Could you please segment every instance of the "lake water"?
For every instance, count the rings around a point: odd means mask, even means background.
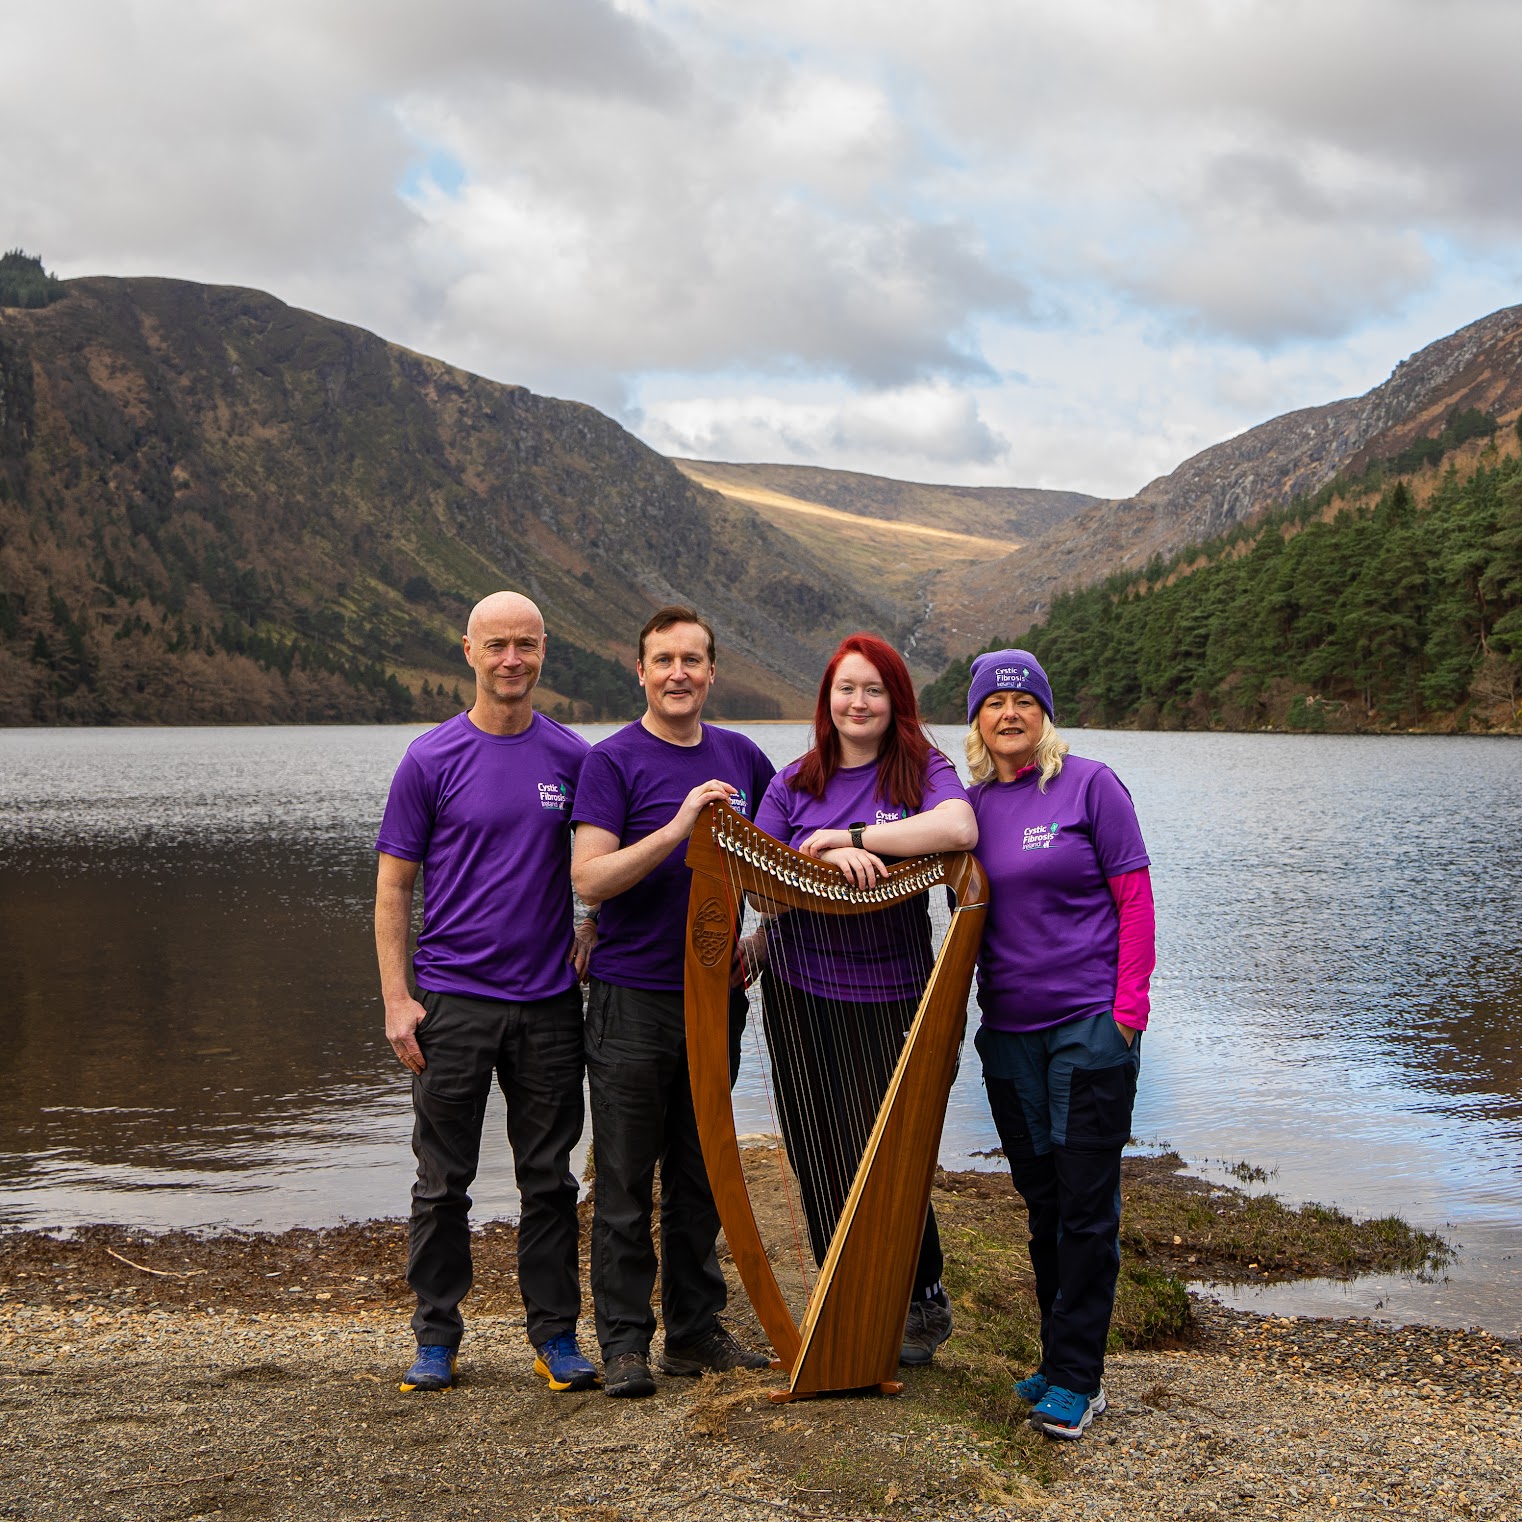
[[[370,928],[374,832],[393,767],[416,729],[328,728],[0,730],[0,982],[12,1000],[0,1117],[0,1225],[60,1227],[91,1221],[265,1229],[405,1213],[410,1168],[407,1083],[382,1036]],[[1522,1330],[1522,813],[1522,743],[1501,739],[1180,735],[1075,732],[1074,750],[1110,762],[1132,789],[1153,858],[1161,940],[1135,1131],[1143,1141],[1168,1141],[1206,1172],[1243,1159],[1274,1171],[1266,1188],[1446,1230],[1465,1250],[1445,1282],[1291,1286],[1234,1298],[1262,1308],[1387,1315]],[[964,1167],[996,1142],[969,1049],[949,1111],[942,1161]],[[475,1195],[480,1214],[512,1215],[516,1201],[504,1146],[489,1144]],[[757,726],[749,731],[780,764],[803,749],[802,726]],[[765,1109],[742,1075],[742,1127],[765,1128]]]

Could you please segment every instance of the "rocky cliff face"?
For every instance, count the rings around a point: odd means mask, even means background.
[[[68,296],[45,309],[0,311],[0,723],[355,719],[440,716],[470,684],[457,639],[471,602],[504,585],[538,599],[554,636],[544,681],[552,699],[625,681],[638,625],[663,601],[693,601],[713,617],[722,643],[718,713],[736,716],[807,712],[819,669],[841,631],[866,625],[897,633],[893,606],[853,586],[746,508],[698,486],[595,409],[487,381],[255,292],[165,280],[92,278],[68,283]]]
[[[1339,474],[1356,474],[1422,436],[1436,434],[1453,409],[1472,407],[1508,419],[1522,407],[1522,308],[1505,308],[1427,347],[1398,365],[1388,380],[1361,397],[1283,415],[1200,453],[1131,497],[1087,508],[1004,560],[938,578],[932,590],[930,619],[940,622],[948,647],[961,654],[993,639],[1021,631],[1048,606],[1054,593],[1211,537],[1256,514],[1321,488]]]

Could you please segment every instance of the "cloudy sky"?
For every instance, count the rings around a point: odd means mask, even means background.
[[[1506,0],[812,0],[52,0],[8,8],[0,57],[0,240],[40,254],[57,274],[160,274],[255,286],[490,376],[594,403],[667,453],[829,465],[925,480],[1045,486],[1124,495],[1204,446],[1283,411],[1364,391],[1413,350],[1501,306],[1522,302],[1522,6]]]

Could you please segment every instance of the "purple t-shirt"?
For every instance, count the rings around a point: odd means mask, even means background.
[[[769,930],[769,966],[781,980],[816,996],[856,1003],[884,1002],[920,997],[932,965],[927,899],[923,894],[883,910],[859,916],[833,916],[792,910],[773,921]],[[820,799],[789,786],[802,761],[789,764],[769,786],[754,822],[767,833],[795,849],[818,829],[838,829],[862,820],[869,825],[901,820],[907,812],[878,795],[877,763],[837,770]],[[951,762],[932,750],[927,767],[921,814],[950,799],[969,800]]]
[[[999,1031],[1032,1031],[1112,1011],[1116,992],[1119,918],[1107,879],[1150,865],[1130,795],[1116,775],[1102,763],[1069,755],[1045,792],[1038,791],[1035,769],[1010,783],[986,782],[969,792],[979,821],[978,857],[990,880],[990,901],[978,966],[978,995],[983,1024]]]
[[[571,963],[570,810],[582,761],[590,747],[581,736],[539,713],[520,735],[496,736],[482,732],[463,712],[412,741],[394,776],[375,849],[423,865],[423,923],[413,963],[417,984],[427,990],[518,1002],[542,999],[564,992],[576,982]]]
[[[762,751],[744,734],[704,724],[696,747],[678,746],[654,736],[637,720],[591,748],[583,766],[573,812],[574,821],[606,830],[618,837],[620,849],[636,843],[668,824],[690,791],[710,779],[725,781],[740,790],[730,801],[748,819],[776,770]],[[595,978],[614,985],[658,991],[681,991],[684,985],[685,931],[692,875],[685,869],[685,840],[637,884],[602,904],[590,969]]]

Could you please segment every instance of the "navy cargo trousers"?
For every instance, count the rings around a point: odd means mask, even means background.
[[[1120,1157],[1129,1136],[1140,1061],[1141,1034],[1128,1046],[1109,1012],[1032,1032],[1015,1034],[982,1027],[975,1038],[993,1116],[1016,1188],[1028,1208],[1030,1239],[1029,1250],[1036,1281],[1043,1353],[1040,1370],[1052,1385],[1091,1395],[1100,1388],[1119,1271]]]
[[[419,990],[427,1016],[416,1029],[426,1067],[413,1078],[414,1135],[417,1175],[412,1194],[408,1280],[418,1299],[412,1325],[419,1344],[458,1347],[465,1323],[458,1308],[473,1280],[469,1222],[470,1188],[477,1173],[486,1105],[494,1075],[506,1100],[507,1130],[521,1203],[518,1231],[518,1274],[530,1341],[536,1346],[576,1328],[580,1307],[577,1200],[578,1183],[570,1169],[570,1153],[581,1134],[584,1118],[581,990],[574,986],[563,994],[539,1001],[509,1002]]]

